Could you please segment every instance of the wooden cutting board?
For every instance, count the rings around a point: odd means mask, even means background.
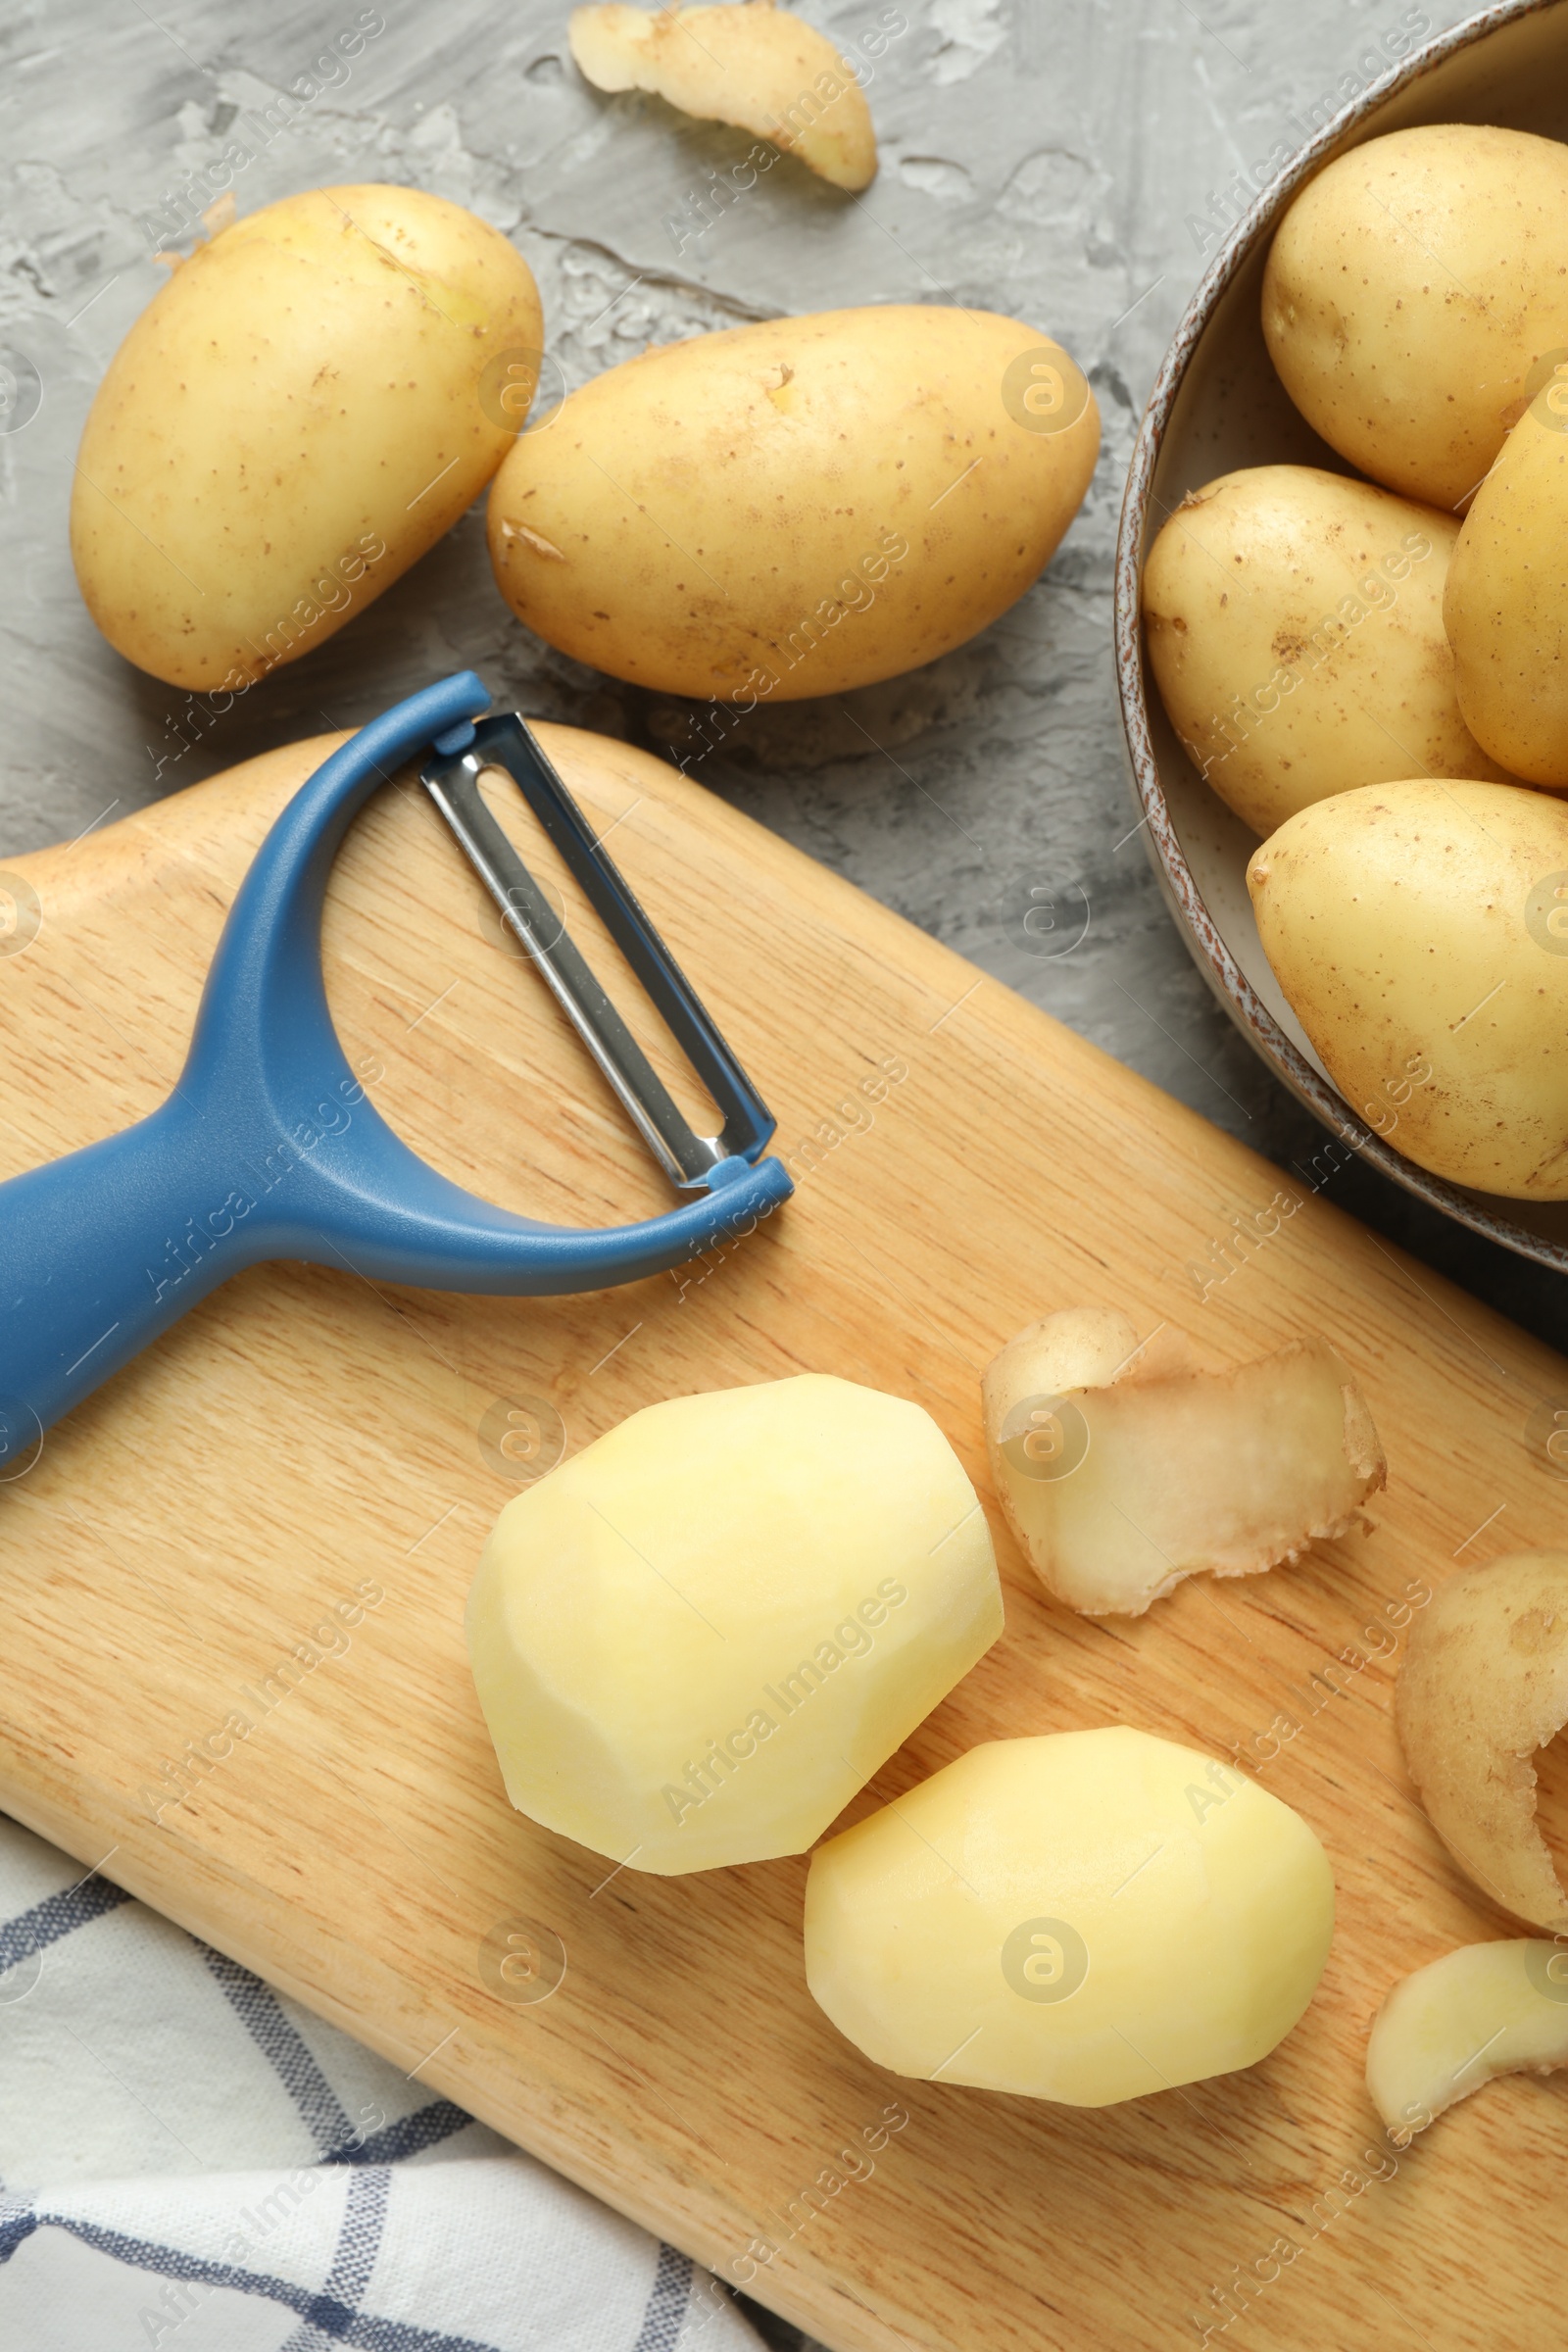
[[[1459,1941],[1510,1931],[1458,1878],[1411,1796],[1390,1711],[1407,1593],[1495,1551],[1563,1542],[1568,1497],[1528,1430],[1542,1400],[1568,1399],[1568,1366],[971,967],[662,765],[629,750],[591,779],[570,730],[544,735],[776,1110],[798,1198],[730,1253],[628,1291],[542,1303],[403,1294],[297,1264],[241,1276],[51,1435],[34,1468],[0,1491],[4,1616],[0,1804],[457,2101],[837,2347],[1108,2352],[1199,2341],[1233,2312],[1232,2342],[1314,2352],[1351,2343],[1556,2351],[1568,2108],[1559,2085],[1515,2080],[1485,2091],[1397,2160],[1384,2152],[1360,2075],[1369,2016],[1394,1978]],[[950,1435],[991,1509],[1007,1593],[1006,1637],[858,1800],[852,1819],[985,1738],[1123,1720],[1251,1762],[1326,1841],[1339,1885],[1339,1931],[1318,1998],[1282,2049],[1250,2073],[1094,2113],[888,2077],[837,2036],[806,1992],[800,1942],[804,1858],[672,1881],[635,1875],[537,1830],[508,1809],[466,1668],[461,1608],[483,1536],[543,1437],[574,1448],[659,1396],[820,1368],[921,1399]],[[1084,1299],[1186,1325],[1225,1363],[1316,1328],[1344,1351],[1371,1401],[1393,1467],[1376,1531],[1247,1585],[1192,1582],[1139,1622],[1094,1625],[1050,1603],[1021,1565],[986,1485],[977,1386],[985,1360],[1025,1319]],[[329,983],[344,1043],[393,1123],[438,1166],[496,1200],[563,1221],[605,1222],[663,1204],[662,1190],[530,972],[479,918],[477,890],[420,794],[383,791],[341,856],[325,923]],[[149,1111],[175,1078],[221,913],[270,819],[335,738],[270,755],[66,850],[17,860],[42,927],[0,964],[0,1172],[15,1172]],[[339,1637],[328,1614],[367,1580],[385,1595]]]

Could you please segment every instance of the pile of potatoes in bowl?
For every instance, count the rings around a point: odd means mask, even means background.
[[[1181,744],[1210,788],[1260,837],[1247,876],[1264,953],[1313,1048],[1350,1106],[1387,1134],[1411,1160],[1453,1183],[1523,1200],[1568,1200],[1568,144],[1503,128],[1440,123],[1392,133],[1338,156],[1298,192],[1277,228],[1263,280],[1262,324],[1269,355],[1296,408],[1353,472],[1276,464],[1233,471],[1191,493],[1163,523],[1144,565],[1143,606],[1149,662]]]

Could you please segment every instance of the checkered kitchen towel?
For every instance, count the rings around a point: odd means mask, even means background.
[[[761,2352],[759,2338],[709,2276],[220,1956],[20,1828],[0,1819],[0,2347],[24,2352]]]

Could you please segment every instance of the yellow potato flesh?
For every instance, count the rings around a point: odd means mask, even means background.
[[[1273,2049],[1303,2014],[1324,1967],[1333,1927],[1333,1877],[1319,1841],[1298,1814],[1240,1774],[1191,1749],[1124,1726],[996,1742],[976,1748],[890,1806],[825,1843],[811,1859],[805,1912],[808,1987],[834,2024],[872,2060],[894,2072],[1085,2106],[1102,2106],[1249,2066]]]
[[[1157,1348],[1142,1349],[1127,1318],[1106,1310],[1072,1308],[1031,1325],[996,1356],[983,1377],[986,1432],[993,1473],[1010,1524],[1047,1589],[1076,1609],[1093,1614],[1139,1614],[1192,1574],[1245,1575],[1296,1559],[1313,1541],[1333,1539],[1357,1522],[1365,1497],[1384,1483],[1385,1463],[1372,1420],[1346,1365],[1322,1340],[1298,1341],[1231,1372],[1205,1369],[1195,1360],[1185,1336],[1165,1328]]]
[[[1025,592],[1054,551],[1085,494],[1099,448],[1099,411],[1075,364],[1032,327],[989,314],[892,304],[761,323],[696,337],[608,370],[571,395],[548,429],[518,438],[489,498],[489,547],[500,590],[526,626],[565,654],[636,684],[742,706],[833,694],[927,663],[985,627]]]
[[[1461,718],[1444,622],[1444,584],[1459,526],[1453,517],[1345,477],[1303,466],[1270,465],[1224,475],[1184,501],[1159,531],[1145,567],[1142,596],[1151,662],[1171,722],[1205,780],[1254,831],[1266,835],[1306,805],[1362,784],[1418,772],[1492,779],[1502,775]]]
[[[1453,654],[1459,704],[1475,735],[1516,774],[1540,785],[1568,790],[1568,364],[1563,367],[1514,428],[1470,508],[1451,559],[1443,613]]]
[[[1461,1947],[1419,1970],[1394,1986],[1379,2011],[1368,2042],[1366,2083],[1381,2119],[1400,2140],[1423,2129],[1446,2108],[1500,2076],[1518,2072],[1546,2073],[1568,2064],[1568,1945],[1544,1939],[1518,1939]]]
[[[1003,1631],[1002,1598],[986,1521],[956,1456],[920,1406],[828,1376],[809,1376],[666,1401],[640,1411],[507,1505],[486,1545],[468,1601],[468,1644],[475,1684],[513,1803],[541,1824],[632,1868],[669,1875],[804,1851]]]
[[[824,34],[769,0],[728,0],[720,6],[654,11],[612,3],[578,8],[567,22],[573,59],[586,78],[603,91],[641,89],[655,92],[693,118],[721,121],[758,132],[837,185],[853,192],[868,186],[876,172],[876,151],[869,112],[853,71]]]
[[[1277,369],[1296,406],[1329,444],[1363,471],[1396,491],[1453,512],[1476,489],[1535,388],[1533,372],[1543,355],[1568,347],[1568,273],[1564,270],[1562,224],[1568,209],[1568,148],[1556,140],[1492,126],[1438,124],[1406,129],[1367,142],[1328,164],[1296,198],[1275,235],[1262,287],[1262,329]]]
[[[1282,989],[1348,1102],[1410,1159],[1451,1181],[1517,1199],[1568,1199],[1568,808],[1542,793],[1485,782],[1413,779],[1361,788],[1298,812],[1253,855],[1248,878],[1261,943]]]
[[[179,266],[127,334],[99,388],[83,433],[72,502],[72,549],[79,586],[96,623],[122,654],[158,677],[186,688],[231,693],[317,646],[399,577],[469,506],[511,447],[543,342],[538,297],[528,267],[502,235],[458,206],[418,191],[364,185],[291,196],[227,227]],[[490,384],[487,369],[504,377],[511,354],[522,376]]]

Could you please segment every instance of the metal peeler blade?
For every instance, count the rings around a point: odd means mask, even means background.
[[[537,739],[514,712],[477,720],[462,749],[437,750],[421,768],[421,781],[501,913],[538,969],[653,1154],[677,1189],[704,1190],[717,1164],[738,1158],[755,1162],[774,1131],[775,1120]],[[481,795],[480,778],[490,768],[510,775],[550,841],[571,871],[721,1113],[722,1129],[714,1137],[696,1134]]]

